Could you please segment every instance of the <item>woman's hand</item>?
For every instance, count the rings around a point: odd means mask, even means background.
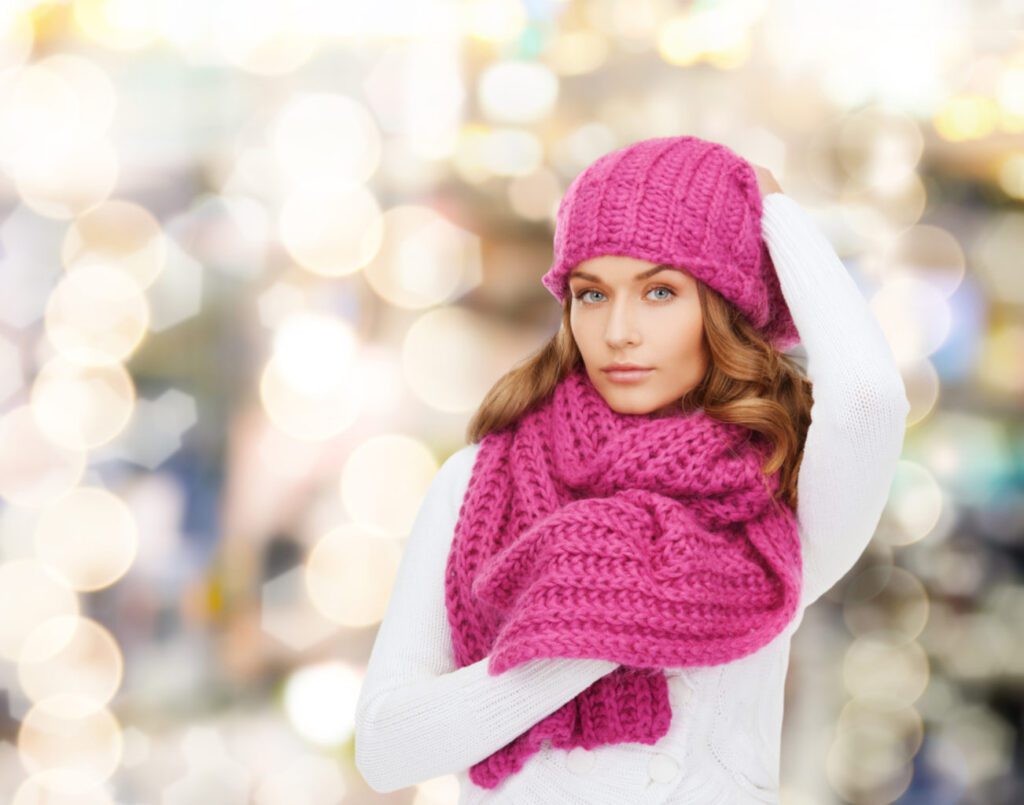
[[[767,194],[773,192],[783,192],[777,181],[771,172],[766,168],[755,163],[751,163],[757,178],[758,184],[762,197]]]

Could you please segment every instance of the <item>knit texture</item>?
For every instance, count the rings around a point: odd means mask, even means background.
[[[602,255],[630,256],[683,269],[730,301],[775,348],[785,350],[801,341],[781,291],[770,253],[762,236],[762,198],[753,166],[726,146],[690,135],[646,139],[601,156],[575,178],[561,199],[556,217],[553,262],[541,281],[560,302],[564,301],[570,272],[579,262]]]
[[[797,613],[802,571],[801,548],[794,511],[771,496],[778,488],[778,474],[764,475],[760,468],[768,454],[767,444],[748,428],[712,419],[700,409],[664,416],[622,414],[610,408],[580,365],[565,375],[548,398],[506,428],[483,436],[458,516],[445,571],[446,606],[456,664],[461,667],[490,656],[487,673],[494,675],[538,657],[601,658],[621,665],[468,771],[472,782],[493,789],[547,741],[563,749],[632,741],[653,744],[669,730],[672,714],[663,667],[719,664],[750,654],[773,639]]]

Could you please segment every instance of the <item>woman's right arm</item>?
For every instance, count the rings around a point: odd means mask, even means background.
[[[451,455],[438,471],[425,496],[404,549],[389,603],[371,652],[355,715],[355,764],[369,786],[379,792],[391,792],[434,777],[463,770],[495,752],[619,665],[602,659],[546,658],[535,659],[493,677],[487,673],[488,657],[461,668],[455,666],[445,600],[445,570],[455,525],[478,446],[470,445]]]

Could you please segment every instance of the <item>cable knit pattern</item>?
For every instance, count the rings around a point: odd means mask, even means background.
[[[560,302],[565,300],[569,272],[581,261],[601,255],[623,255],[682,268],[729,299],[776,348],[786,350],[801,341],[783,295],[769,250],[762,236],[762,198],[753,166],[726,146],[688,134],[642,140],[601,156],[575,177],[560,201],[556,219],[553,262],[541,281]]]
[[[489,789],[514,772],[547,740],[560,749],[631,741],[652,744],[668,732],[672,715],[663,667],[720,664],[750,654],[771,641],[796,614],[801,589],[801,548],[794,511],[772,497],[778,488],[778,474],[764,475],[760,468],[768,454],[767,442],[745,427],[712,419],[701,410],[661,417],[621,414],[610,408],[580,366],[564,376],[551,396],[507,429],[484,436],[460,510],[446,567],[446,605],[456,663],[463,667],[490,655],[488,674],[495,675],[537,657],[601,658],[621,665],[512,741],[470,768],[470,779]]]

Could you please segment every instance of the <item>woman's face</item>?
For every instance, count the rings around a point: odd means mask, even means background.
[[[580,262],[569,275],[569,287],[572,298],[570,316],[571,331],[585,363],[588,377],[612,409],[620,413],[664,415],[678,410],[678,400],[688,391],[699,384],[705,373],[708,361],[696,281],[688,272],[626,256],[604,255]],[[605,369],[612,363],[633,363],[650,369],[627,380],[618,380]]]

